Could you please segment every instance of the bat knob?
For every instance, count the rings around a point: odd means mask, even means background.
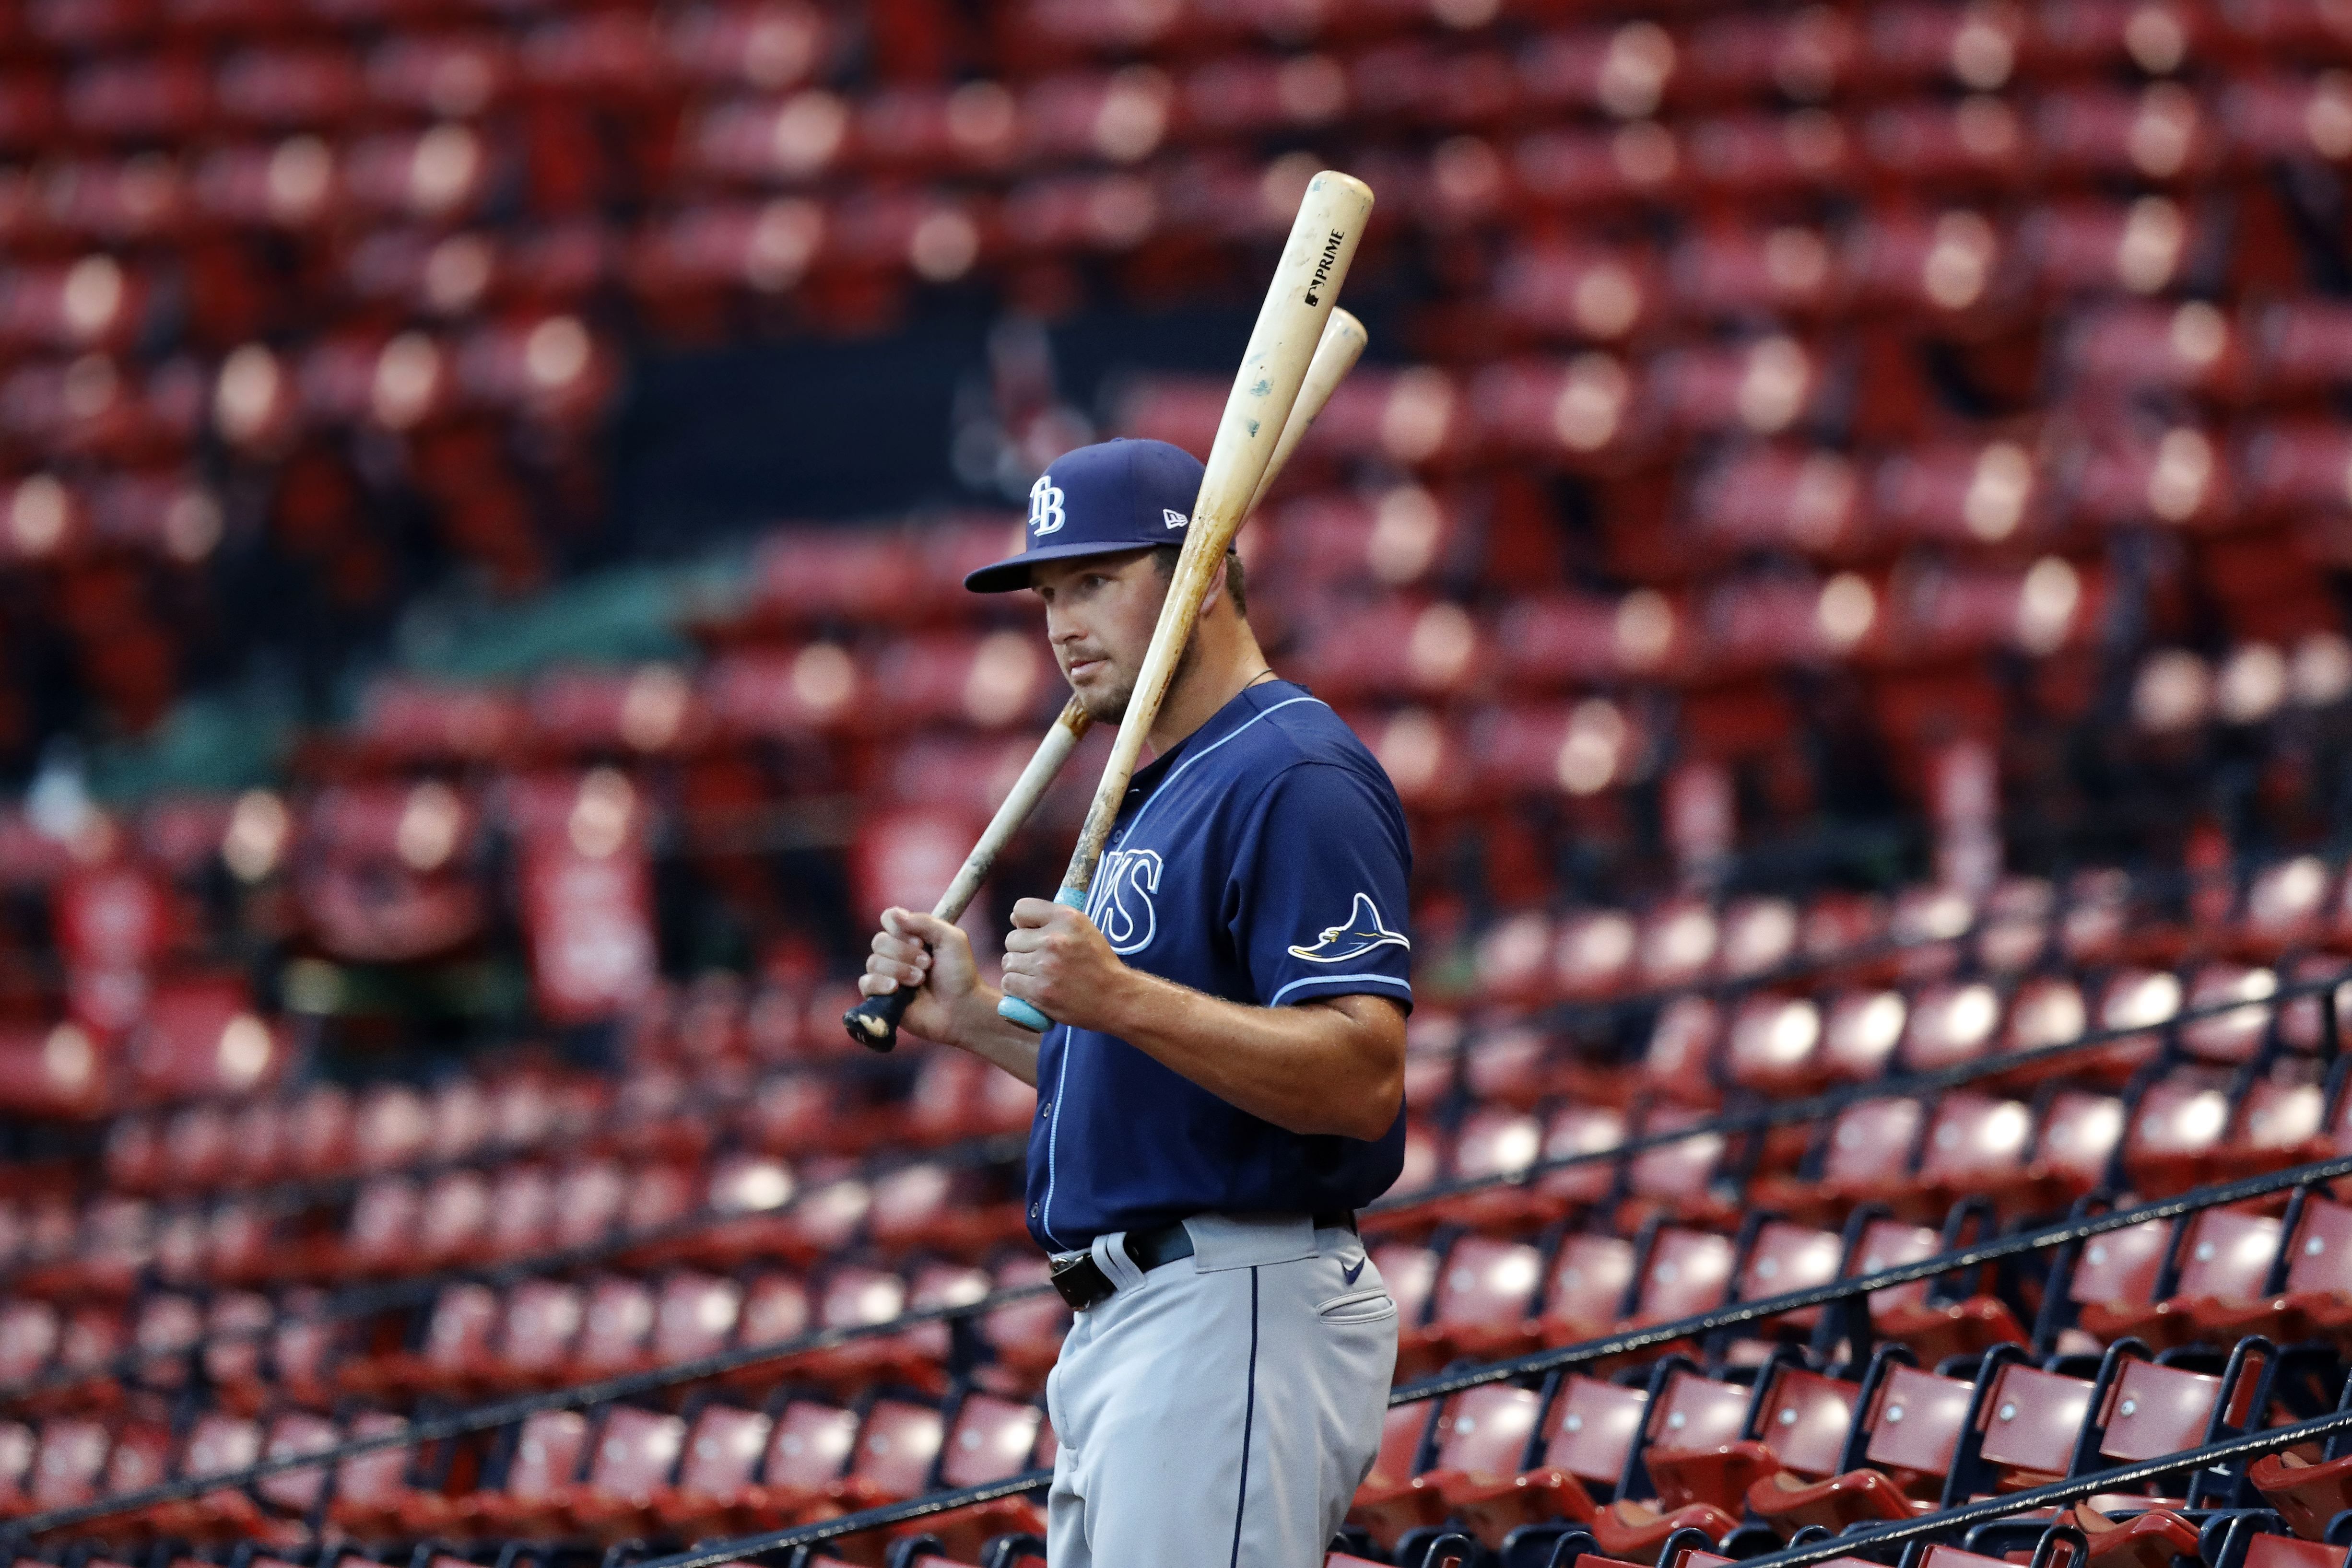
[[[1052,1020],[1029,1002],[1008,995],[1001,998],[996,1009],[998,1015],[1025,1029],[1041,1033],[1052,1026]]]
[[[842,1021],[848,1035],[856,1042],[880,1054],[893,1051],[900,1023],[913,998],[913,988],[901,985],[898,989],[884,995],[868,997],[842,1015]]]

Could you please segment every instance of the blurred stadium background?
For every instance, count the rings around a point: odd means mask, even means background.
[[[2344,633],[2352,541],[2352,15],[2334,0],[1905,0],[1605,8],[1552,0],[0,0],[0,1521],[543,1388],[839,1328],[852,1338],[473,1432],[19,1540],[54,1562],[449,1557],[645,1552],[1018,1471],[1051,1450],[1034,1400],[1059,1308],[987,1293],[1042,1278],[1013,1202],[1029,1092],[939,1052],[856,1053],[835,1023],[876,908],[931,902],[1061,699],[1030,609],[963,595],[1047,460],[1109,433],[1205,445],[1276,247],[1313,169],[1349,169],[1381,198],[1346,296],[1373,344],[1244,542],[1260,637],[1376,747],[1416,833],[1412,1161],[1382,1236],[1414,1375],[1926,1257],[1962,1237],[2188,1191],[2200,1207],[1965,1274],[1677,1342],[1694,1363],[1581,1360],[1400,1407],[1355,1548],[1411,1562],[1449,1521],[1501,1553],[1505,1516],[1431,1479],[1562,1465],[1605,1503],[1591,1549],[1650,1562],[1678,1521],[1748,1556],[1794,1528],[1744,1489],[1879,1465],[1924,1503],[2101,1469],[2123,1381],[2175,1376],[2196,1416],[2137,1458],[2332,1409],[2348,1275],[2289,1279],[2344,1217],[2319,1187],[2218,1207],[2210,1186],[2352,1150],[2327,982],[2352,952],[2352,645]],[[2108,1568],[2335,1568],[2312,1544],[2352,1490],[2286,1510],[2240,1467],[2084,1546]],[[1873,1458],[1890,1369],[1874,1332],[1979,1404],[2027,1374],[2056,1382],[2058,1456]],[[1100,755],[1098,737],[982,899],[977,931],[1055,875]],[[1699,1477],[1643,1409],[1763,1443],[1796,1398],[1822,1440]],[[1511,1558],[1544,1563],[1577,1503],[1554,1486]],[[1034,1521],[1000,1502],[945,1518],[954,1552]],[[1578,1470],[1567,1441],[1589,1406],[1640,1428]],[[1825,1092],[1770,1129],[1737,1117]]]

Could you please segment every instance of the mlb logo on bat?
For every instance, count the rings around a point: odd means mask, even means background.
[[[1052,484],[1049,476],[1041,475],[1032,486],[1029,495],[1028,527],[1034,535],[1041,537],[1059,530],[1066,523],[1065,493],[1060,487]]]

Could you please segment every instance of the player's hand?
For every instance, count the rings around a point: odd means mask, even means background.
[[[919,987],[902,1021],[905,1029],[936,1041],[958,1045],[965,1037],[965,1026],[982,1019],[993,1021],[995,997],[982,986],[968,936],[960,927],[930,915],[895,906],[882,912],[883,929],[876,934],[858,988],[864,996],[887,995],[903,986]]]
[[[1004,991],[1034,1005],[1055,1021],[1088,1029],[1101,1028],[1121,987],[1134,976],[1094,925],[1078,910],[1045,900],[1024,897],[1013,907],[1013,928],[1007,934],[1003,968]]]

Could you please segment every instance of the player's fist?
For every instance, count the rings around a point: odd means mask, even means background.
[[[902,987],[919,988],[903,1019],[903,1027],[914,1033],[945,1043],[960,1043],[966,1025],[982,1015],[993,1019],[994,998],[983,995],[978,968],[966,934],[956,925],[928,914],[894,906],[882,912],[882,929],[875,935],[858,988],[867,997],[890,994]]]
[[[1053,1020],[1087,1029],[1099,1028],[1110,1010],[1108,1005],[1131,974],[1094,925],[1079,910],[1041,899],[1024,897],[1013,907],[1013,926],[1005,938],[1003,980],[1004,991],[1034,1005]]]

